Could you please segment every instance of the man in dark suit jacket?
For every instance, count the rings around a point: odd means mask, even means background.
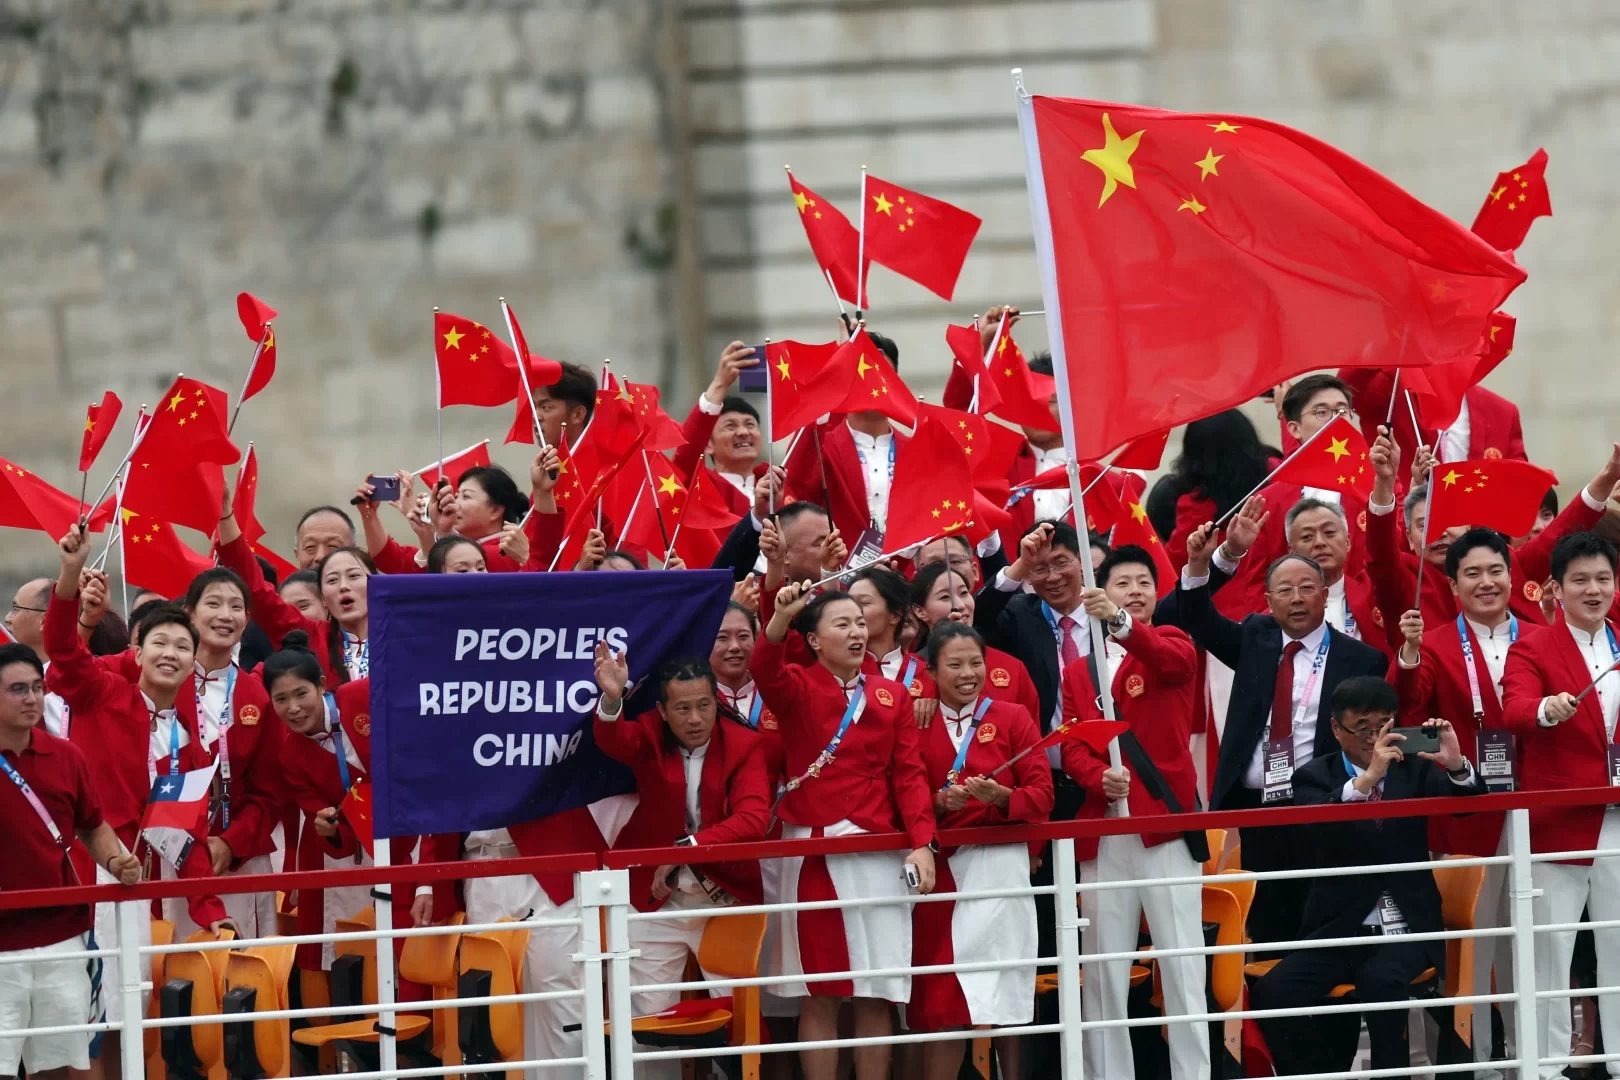
[[[791,581],[818,580],[824,576],[821,570],[824,544],[831,528],[825,510],[815,503],[795,502],[780,507],[773,518],[787,547],[787,572]],[[755,497],[755,511],[738,521],[716,555],[712,569],[731,569],[735,581],[743,581],[759,562],[761,529],[771,515],[765,512],[764,497]],[[757,496],[767,490],[762,483],[757,490]]]
[[[1443,972],[1446,956],[1444,941],[1404,942],[1402,935],[1443,931],[1442,900],[1431,869],[1316,878],[1311,884],[1300,930],[1304,939],[1366,937],[1368,945],[1300,950],[1288,954],[1252,988],[1251,1004],[1254,1009],[1296,1008],[1323,1001],[1335,984],[1354,984],[1356,1000],[1366,1003],[1407,1000],[1412,980],[1429,967]],[[1316,758],[1294,773],[1295,804],[1310,805],[1477,794],[1485,790],[1448,721],[1432,719],[1423,725],[1439,736],[1439,751],[1406,755],[1400,747],[1404,737],[1392,731],[1398,700],[1394,689],[1383,680],[1364,675],[1343,680],[1332,695],[1332,727],[1339,750]],[[1355,866],[1428,861],[1427,818],[1403,817],[1378,820],[1327,822],[1302,827],[1320,866]],[[1357,1025],[1323,1024],[1324,1017],[1260,1020],[1280,1075],[1348,1070],[1355,1053]],[[1403,1068],[1408,1064],[1407,1009],[1365,1012],[1373,1069]]]
[[[1250,614],[1239,624],[1218,613],[1210,600],[1209,567],[1214,547],[1212,524],[1205,524],[1188,537],[1189,560],[1177,590],[1161,603],[1154,620],[1161,625],[1179,625],[1201,646],[1236,673],[1209,803],[1212,809],[1250,809],[1266,805],[1289,805],[1294,799],[1289,775],[1317,757],[1338,751],[1329,720],[1333,691],[1344,679],[1364,675],[1385,677],[1389,661],[1382,652],[1333,630],[1325,621],[1326,588],[1321,568],[1307,556],[1291,554],[1278,558],[1265,573],[1269,614]],[[1309,885],[1306,879],[1260,881],[1248,922],[1249,935],[1256,943],[1294,938]],[[1242,866],[1255,871],[1309,868],[1309,852],[1296,830],[1285,827],[1242,828]],[[1263,505],[1252,499],[1228,527],[1242,550],[1267,518]]]

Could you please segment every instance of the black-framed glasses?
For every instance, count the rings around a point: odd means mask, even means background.
[[[13,601],[10,607],[10,613],[15,614],[21,611],[26,611],[43,614],[48,612],[48,608],[40,608],[21,605]]]

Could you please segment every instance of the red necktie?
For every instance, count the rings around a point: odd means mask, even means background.
[[[1070,663],[1080,662],[1080,652],[1072,636],[1072,632],[1077,625],[1076,620],[1066,615],[1058,619],[1058,625],[1061,632],[1060,657],[1062,667],[1066,668]]]
[[[1291,738],[1292,728],[1294,669],[1294,659],[1303,649],[1302,642],[1290,640],[1285,646],[1277,672],[1275,683],[1270,734],[1273,739]]]

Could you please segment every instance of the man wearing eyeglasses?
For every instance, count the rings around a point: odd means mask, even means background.
[[[43,622],[53,581],[42,578],[29,581],[17,590],[5,620],[6,630],[17,643],[29,647],[44,665],[46,658],[43,636]],[[45,693],[43,722],[47,731],[59,738],[68,738],[68,709],[61,697],[54,693]]]
[[[1257,1009],[1292,1008],[1322,1003],[1335,985],[1350,983],[1360,1003],[1407,1001],[1413,979],[1427,968],[1444,971],[1446,950],[1444,941],[1410,941],[1407,936],[1444,930],[1440,893],[1431,870],[1374,870],[1353,876],[1318,877],[1310,883],[1300,932],[1305,939],[1360,938],[1366,943],[1336,948],[1303,949],[1290,953],[1253,986],[1250,1004]],[[1437,736],[1438,750],[1415,753],[1403,750],[1404,736],[1393,729],[1398,700],[1394,688],[1378,677],[1345,678],[1331,693],[1333,748],[1295,772],[1296,800],[1301,806],[1481,794],[1485,789],[1446,720],[1427,720],[1422,727]],[[1426,821],[1422,816],[1316,823],[1295,829],[1312,850],[1315,866],[1372,866],[1429,860]],[[1351,1013],[1351,1023],[1324,1022],[1325,1016],[1260,1020],[1279,1075],[1346,1071],[1355,1056],[1359,1024]],[[1407,1009],[1366,1011],[1373,1069],[1405,1068],[1408,1064]]]
[[[1362,675],[1383,678],[1389,665],[1385,654],[1332,628],[1324,621],[1329,590],[1322,569],[1311,557],[1291,552],[1270,562],[1262,574],[1268,614],[1250,614],[1239,624],[1218,613],[1210,601],[1210,565],[1212,558],[1228,573],[1237,567],[1216,552],[1213,523],[1205,523],[1188,538],[1189,559],[1177,590],[1161,603],[1155,621],[1182,626],[1211,655],[1234,670],[1234,684],[1209,804],[1216,810],[1289,805],[1294,801],[1293,774],[1315,758],[1337,751],[1327,708],[1339,683]],[[1308,879],[1260,881],[1247,924],[1255,942],[1288,940],[1298,933]],[[1242,828],[1243,864],[1248,871],[1310,868],[1310,852],[1296,828]],[[1271,515],[1252,499],[1228,527],[1243,540],[1264,528]]]

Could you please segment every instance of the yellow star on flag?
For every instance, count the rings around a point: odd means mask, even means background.
[[[120,508],[124,524],[127,526],[129,522],[138,516],[135,512],[127,508]]]
[[[1507,189],[1505,185],[1491,192],[1490,196],[1493,203],[1500,200],[1501,195],[1505,193]]]
[[[1325,450],[1325,452],[1334,456],[1336,462],[1349,454],[1347,442],[1348,438],[1343,439],[1330,439],[1330,444]]]
[[[660,480],[659,489],[659,494],[674,494],[684,488],[676,481],[673,475],[666,475]]]
[[[455,349],[459,349],[459,342],[464,336],[453,327],[444,335],[445,339],[446,348]]]
[[[169,401],[169,411],[176,411],[183,400],[183,393],[178,393]]]
[[[1239,125],[1233,125],[1223,120],[1215,124],[1211,124],[1205,125],[1212,128],[1215,133],[1227,132],[1235,133],[1243,126]]]
[[[863,352],[858,359],[858,375],[863,381],[866,372],[875,368],[875,365],[867,364]]]
[[[875,211],[892,216],[892,208],[893,204],[888,201],[883,193],[879,192],[875,197]]]
[[[1462,477],[1453,468],[1442,478],[1442,482],[1446,484],[1448,488],[1456,483]]]
[[[1129,507],[1132,516],[1138,523],[1146,521],[1148,515],[1144,507],[1138,502],[1132,502]]]
[[[94,419],[87,416],[87,418],[84,430],[88,432],[92,431],[95,425]]]
[[[1218,175],[1217,165],[1226,155],[1214,155],[1212,147],[1207,150],[1205,158],[1194,163],[1201,169],[1201,181],[1211,175]]]
[[[783,380],[788,380],[790,377],[790,371],[789,362],[785,354],[782,359],[776,366]]]
[[[809,199],[803,192],[794,192],[793,196],[798,210],[802,215],[806,210],[808,206],[814,205],[814,201]]]
[[[1121,183],[1134,190],[1134,171],[1129,160],[1138,147],[1143,131],[1139,131],[1122,139],[1114,128],[1109,113],[1103,113],[1102,118],[1105,142],[1104,147],[1087,150],[1082,155],[1083,159],[1098,167],[1105,178],[1098,204],[1099,208],[1106,203]]]
[[[1182,210],[1191,210],[1196,215],[1205,211],[1207,207],[1197,201],[1195,197],[1190,195],[1181,204],[1178,208],[1178,213]]]

